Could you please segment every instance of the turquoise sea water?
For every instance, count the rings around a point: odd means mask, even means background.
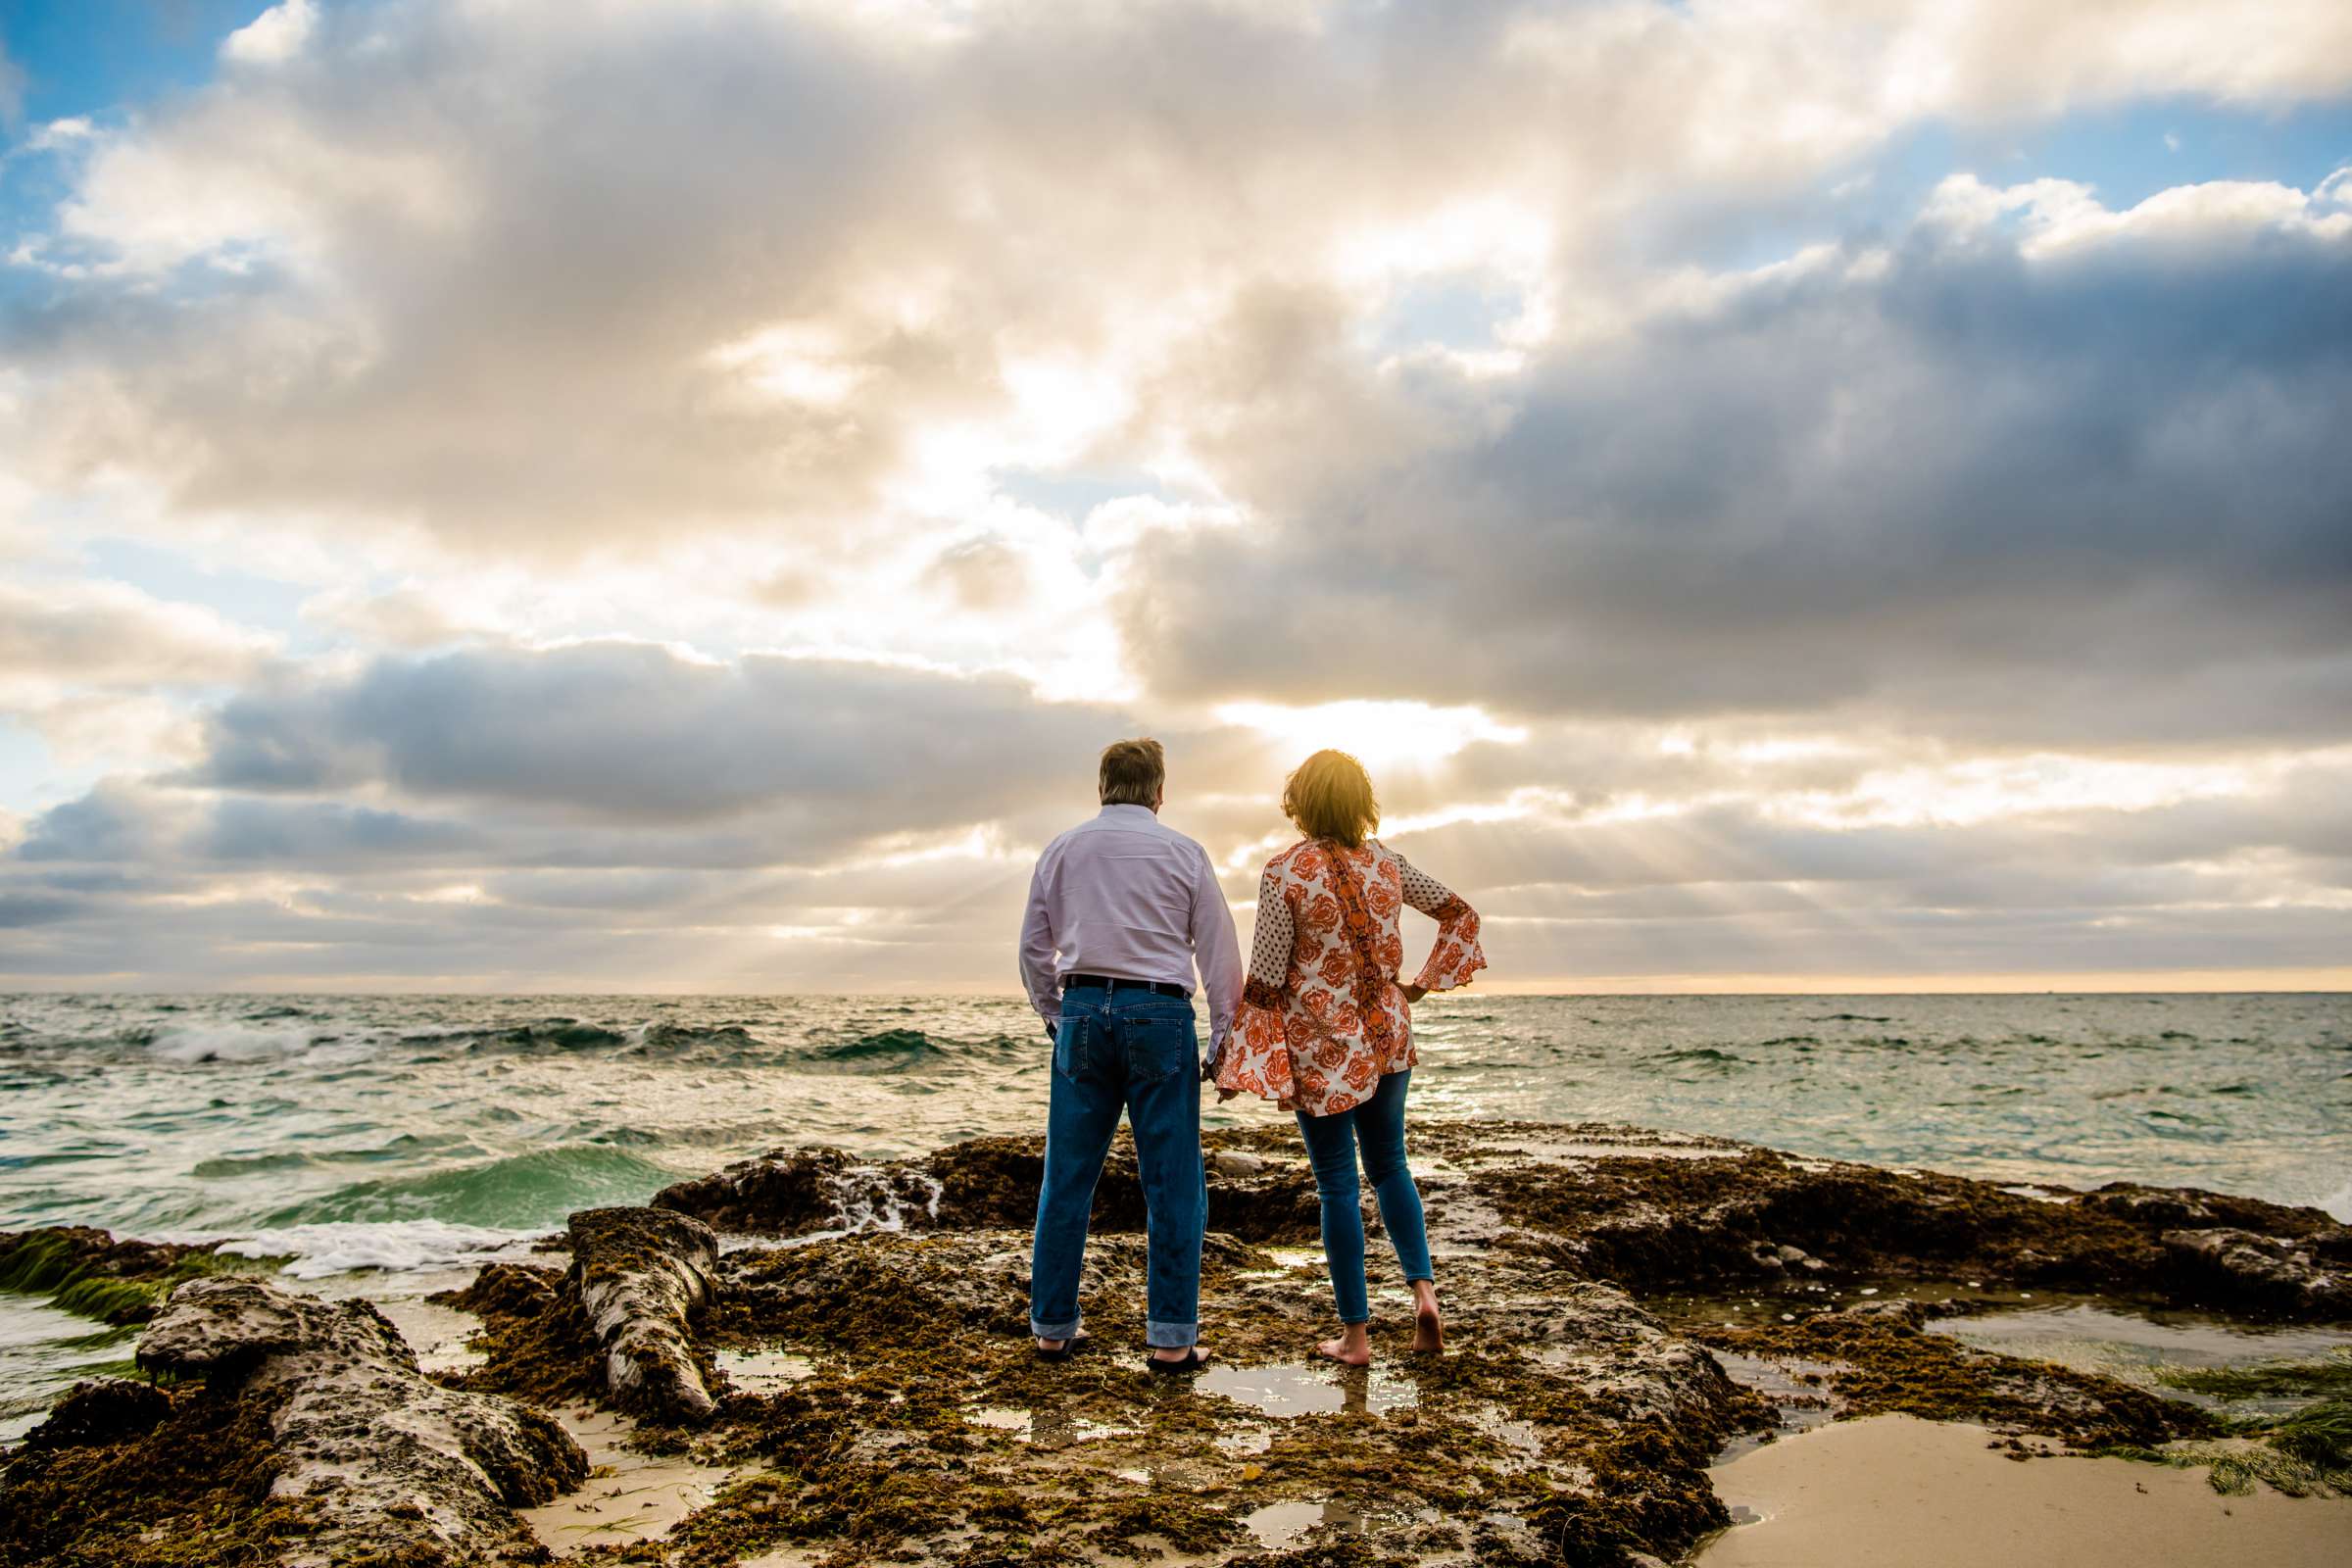
[[[558,1226],[570,1208],[642,1199],[669,1181],[779,1144],[833,1143],[874,1156],[914,1152],[979,1133],[1035,1131],[1043,1125],[1048,1057],[1035,1020],[1017,1001],[980,998],[159,997],[0,996],[0,1227],[81,1222],[145,1236],[245,1235],[325,1272],[347,1265],[430,1266],[511,1235]],[[2308,995],[1772,998],[1481,997],[1473,993],[1423,1004],[1414,1102],[1420,1114],[1618,1120],[1729,1135],[1812,1153],[2075,1186],[2121,1178],[2215,1188],[2352,1212],[2352,997]],[[1258,1102],[1238,1101],[1205,1112],[1211,1124],[1277,1117]]]

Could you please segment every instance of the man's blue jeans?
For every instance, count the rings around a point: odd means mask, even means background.
[[[1047,1148],[1033,1248],[1031,1329],[1041,1339],[1073,1340],[1082,1327],[1078,1291],[1095,1187],[1123,1108],[1132,1122],[1147,1211],[1148,1237],[1147,1343],[1154,1348],[1190,1348],[1198,1339],[1198,1294],[1206,1193],[1200,1136],[1200,1072],[1192,1004],[1187,1000],[1154,994],[1140,985],[1066,989],[1054,1042]]]
[[[1344,1324],[1366,1323],[1369,1318],[1365,1242],[1356,1170],[1359,1151],[1363,1173],[1373,1184],[1380,1213],[1406,1281],[1434,1280],[1421,1200],[1406,1160],[1403,1129],[1409,1070],[1383,1075],[1372,1098],[1349,1109],[1322,1116],[1297,1115],[1318,1188],[1323,1241],[1338,1313]]]

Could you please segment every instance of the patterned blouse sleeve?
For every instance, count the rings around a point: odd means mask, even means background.
[[[1468,985],[1477,971],[1488,965],[1479,943],[1480,919],[1471,906],[1441,883],[1416,868],[1401,856],[1397,856],[1404,899],[1415,908],[1437,920],[1440,928],[1435,946],[1415,984],[1433,993]]]
[[[1283,1010],[1294,938],[1293,916],[1278,874],[1270,867],[1261,880],[1250,962],[1229,1048],[1222,1053],[1215,1077],[1221,1095],[1250,1092],[1275,1101],[1285,1109],[1292,1108],[1294,1088]]]
[[[1244,993],[1245,1005],[1281,1011],[1295,938],[1292,914],[1277,875],[1270,866],[1260,880],[1251,956]]]

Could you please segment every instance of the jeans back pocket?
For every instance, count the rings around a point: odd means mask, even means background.
[[[1053,1049],[1053,1066],[1055,1073],[1072,1082],[1079,1081],[1085,1074],[1088,1058],[1088,1037],[1096,1025],[1089,1013],[1065,1011],[1057,1023]]]
[[[1184,1013],[1131,1016],[1121,1020],[1120,1032],[1124,1046],[1129,1082],[1136,1084],[1153,1083],[1192,1068],[1198,1059],[1198,1046],[1192,1014],[1188,1008]]]

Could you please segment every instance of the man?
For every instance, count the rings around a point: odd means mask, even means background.
[[[1192,1002],[1195,965],[1208,1004],[1212,1059],[1231,1026],[1243,986],[1236,929],[1204,849],[1156,820],[1164,796],[1164,755],[1158,741],[1117,741],[1102,752],[1100,767],[1101,813],[1050,843],[1037,863],[1020,940],[1021,977],[1054,1044],[1048,1139],[1033,1249],[1031,1327],[1040,1356],[1061,1360],[1086,1340],[1077,1295],[1094,1191],[1123,1108],[1132,1122],[1147,1208],[1148,1250],[1147,1338],[1152,1370],[1179,1374],[1198,1370],[1207,1359],[1198,1341],[1198,1299],[1205,1191],[1199,1124],[1200,1066]]]

